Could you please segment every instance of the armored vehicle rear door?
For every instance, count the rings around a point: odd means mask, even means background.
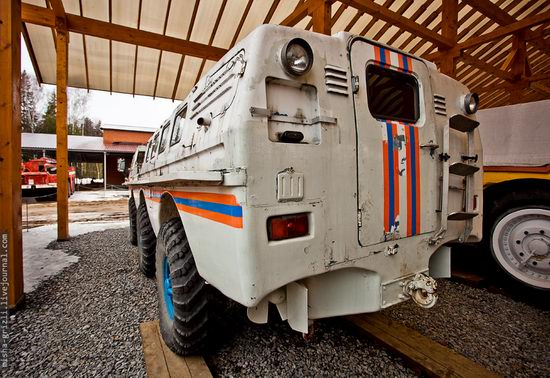
[[[363,246],[371,245],[390,240],[394,240],[432,232],[436,229],[438,217],[436,210],[439,199],[439,181],[437,156],[430,147],[437,145],[433,112],[425,105],[431,97],[429,71],[423,62],[398,52],[358,39],[351,44],[350,56],[353,75],[359,86],[354,96],[357,134],[359,242]]]

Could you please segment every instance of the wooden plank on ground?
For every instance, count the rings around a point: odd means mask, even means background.
[[[172,377],[197,378],[211,378],[212,376],[203,358],[199,356],[181,357],[172,352],[164,342],[160,334],[159,320],[141,323],[140,328],[142,339],[142,345],[146,366],[147,376],[150,378],[168,378]]]
[[[486,286],[487,282],[487,279],[474,273],[464,271],[456,270],[452,270],[452,279],[459,282],[467,284],[471,286],[478,287],[478,288]]]
[[[461,377],[497,377],[497,375],[489,371],[482,366],[469,359],[407,327],[378,313],[348,316],[347,319],[370,337],[383,344],[403,358],[414,367],[421,370],[430,376]]]

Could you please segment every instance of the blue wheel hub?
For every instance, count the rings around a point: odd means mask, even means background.
[[[173,293],[172,282],[171,280],[170,271],[168,260],[169,259],[165,256],[163,260],[163,285],[164,299],[167,311],[170,319],[173,320],[174,318]]]

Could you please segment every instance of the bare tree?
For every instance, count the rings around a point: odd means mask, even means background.
[[[69,103],[68,116],[68,122],[69,134],[80,134],[84,135],[84,121],[87,116],[87,110],[89,95],[86,90],[82,89],[72,88],[68,88],[68,99]]]
[[[39,126],[41,120],[39,106],[40,103],[44,94],[35,77],[23,70],[21,74],[21,124],[23,132],[36,132]]]

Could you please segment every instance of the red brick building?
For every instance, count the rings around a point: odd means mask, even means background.
[[[107,177],[104,181],[104,187],[121,185],[124,181],[127,173],[118,171],[118,163],[120,159],[125,159],[127,169],[131,162],[132,157],[138,145],[145,144],[154,132],[155,128],[121,125],[102,125],[103,137],[71,135],[68,138],[69,162],[73,164],[81,162],[102,163],[103,167],[102,177]],[[41,156],[55,157],[56,143],[56,134],[22,133],[22,149],[24,153]]]

